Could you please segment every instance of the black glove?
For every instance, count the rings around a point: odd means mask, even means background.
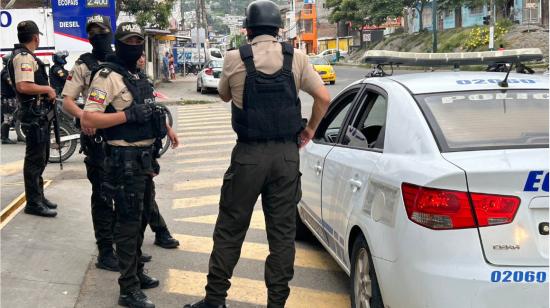
[[[133,105],[129,107],[124,110],[125,116],[126,114],[127,123],[132,123],[136,122],[137,123],[142,124],[150,120],[150,119],[152,115],[152,109],[146,104],[133,104]]]

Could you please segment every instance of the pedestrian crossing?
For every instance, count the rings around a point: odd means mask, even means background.
[[[174,196],[170,200],[172,213],[165,215],[173,218],[167,222],[174,237],[181,242],[174,258],[177,262],[172,262],[161,282],[161,292],[181,296],[185,299],[195,299],[204,297],[207,270],[207,262],[213,246],[212,234],[217,218],[220,190],[223,180],[223,174],[228,168],[232,149],[237,139],[231,128],[229,108],[221,103],[217,104],[178,106],[176,129],[183,147],[172,154],[175,170],[169,170],[173,178],[170,193]],[[350,302],[347,290],[338,289],[334,290],[318,281],[320,277],[342,275],[342,271],[327,252],[320,248],[298,243],[296,248],[295,269],[295,278],[291,285],[291,293],[286,307],[350,307]],[[228,301],[231,307],[250,307],[265,306],[267,302],[267,292],[264,280],[263,264],[269,253],[269,248],[265,234],[265,219],[259,201],[253,213],[247,237],[244,242],[239,263],[231,280]],[[186,258],[201,260],[203,267],[194,266],[198,261],[188,263],[183,259],[177,258],[180,254]],[[314,273],[309,277],[298,276],[298,273]]]

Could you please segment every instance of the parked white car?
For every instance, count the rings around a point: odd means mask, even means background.
[[[197,87],[196,85],[197,92],[201,92],[201,94],[205,94],[212,90],[217,91],[218,84],[222,73],[223,64],[223,60],[209,60],[205,65],[202,70],[198,73],[197,78]]]
[[[331,63],[332,63],[336,62],[337,50],[338,49],[328,49],[321,52],[316,56],[320,56],[325,58],[325,59]],[[348,52],[343,50],[340,50],[340,58],[346,57],[348,54]]]
[[[350,277],[352,284],[352,307],[400,308],[442,307],[449,308],[480,307],[548,307],[549,125],[549,82],[545,76],[510,74],[508,88],[499,85],[507,73],[461,72],[435,72],[370,78],[355,82],[334,98],[312,141],[301,152],[302,198],[298,206],[298,239],[311,231]]]

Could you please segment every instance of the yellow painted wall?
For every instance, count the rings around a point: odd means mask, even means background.
[[[336,49],[336,39],[327,39],[329,40],[325,40],[319,41],[319,52],[323,51],[327,49]],[[339,49],[344,51],[348,51],[349,50],[349,46],[351,43],[351,38],[348,38],[344,39],[340,39],[339,42]]]

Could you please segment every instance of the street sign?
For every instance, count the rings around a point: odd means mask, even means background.
[[[110,17],[111,26],[114,32],[116,27],[115,0],[52,0],[52,8],[56,50],[80,51],[82,52],[91,50],[91,46],[88,41],[85,27],[87,19],[94,14],[100,14]]]

